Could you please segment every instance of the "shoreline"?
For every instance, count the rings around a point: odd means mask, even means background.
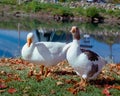
[[[27,18],[36,19],[40,20],[38,19],[50,20],[54,20],[55,22],[54,16],[51,16],[53,15],[46,13],[40,12],[38,13],[24,13],[26,14],[21,13],[17,14],[13,13],[5,13],[4,15],[0,15],[2,19],[1,20],[1,21],[5,19],[6,18],[10,17],[15,18]],[[119,26],[120,22],[120,19],[113,17],[109,18],[104,18],[104,21],[102,23],[112,24],[112,25],[116,24],[114,25],[118,24]],[[83,16],[79,17],[80,16],[76,16],[71,20],[74,22],[87,22],[92,23],[91,20],[91,18],[88,18]],[[96,23],[100,23],[97,21],[96,19]]]

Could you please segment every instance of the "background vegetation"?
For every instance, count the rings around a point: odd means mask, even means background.
[[[114,11],[111,7],[111,9],[100,8],[96,7],[91,6],[93,7],[79,7],[81,6],[73,8],[72,8],[69,6],[69,3],[67,3],[68,5],[64,5],[61,3],[41,3],[36,0],[32,0],[29,2],[25,2],[20,4],[19,6],[18,1],[19,0],[1,0],[0,3],[0,7],[1,5],[0,11],[2,11],[6,9],[6,6],[5,5],[9,6],[9,9],[5,11],[10,12],[11,12],[11,13],[15,11],[21,11],[27,13],[25,14],[29,13],[33,14],[34,12],[34,14],[40,12],[42,12],[53,15],[57,14],[58,15],[66,14],[70,15],[79,16],[92,17],[98,15],[100,15],[104,17],[115,17],[119,18],[120,16],[120,10],[118,9],[114,9]],[[70,2],[72,0],[66,0]],[[117,2],[116,0],[115,2]]]

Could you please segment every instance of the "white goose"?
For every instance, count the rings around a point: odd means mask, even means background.
[[[95,53],[89,50],[81,49],[80,48],[80,44],[79,46],[80,40],[80,32],[78,28],[79,27],[73,26],[70,32],[72,33],[73,39],[72,43],[70,47],[67,52],[66,59],[67,57],[68,62],[73,68],[77,74],[78,75],[81,77],[81,82],[79,84],[82,86],[86,86],[87,82],[85,81],[89,81],[88,80],[96,78],[97,76],[101,71],[103,67],[107,62],[101,57],[99,56]]]
[[[44,66],[46,66],[46,71],[45,76],[48,74],[48,68],[47,68],[48,66],[52,66],[57,64],[62,61],[66,59],[66,54],[68,47],[69,49],[70,44],[63,43],[57,42],[39,42],[35,43],[34,40],[34,35],[31,31],[29,34],[28,32],[27,38],[27,42],[23,47],[21,53],[23,59],[27,60],[36,64],[40,64],[42,65],[41,68],[41,74],[43,74]]]

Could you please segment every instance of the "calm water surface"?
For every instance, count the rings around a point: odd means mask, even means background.
[[[21,56],[21,51],[22,47],[26,42],[26,37],[29,32],[33,32],[35,35],[35,40],[36,42],[41,41],[63,42],[67,42],[68,43],[72,41],[72,37],[70,33],[69,32],[70,28],[74,25],[76,25],[80,28],[81,32],[81,35],[80,46],[84,48],[92,50],[107,59],[109,62],[120,63],[120,27],[118,26],[103,24],[92,24],[88,23],[72,22],[66,23],[50,21],[51,20],[46,21],[42,20],[33,20],[26,18],[28,19],[22,19],[16,18],[18,19],[9,19],[1,21],[0,22],[0,57],[17,57]]]

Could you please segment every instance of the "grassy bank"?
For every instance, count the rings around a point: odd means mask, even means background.
[[[34,0],[31,2],[21,3],[20,6],[16,0],[5,0],[0,2],[0,8],[1,6],[0,10],[2,14],[9,13],[15,14],[15,12],[21,12],[23,14],[29,14],[27,15],[33,14],[39,16],[45,14],[50,15],[52,16],[58,14],[56,15],[61,15],[66,14],[72,16],[70,15],[74,15],[76,17],[84,17],[86,18],[97,17],[101,16],[105,18],[105,19],[109,19],[110,20],[109,18],[116,18],[118,20],[120,17],[120,12],[119,8],[116,8],[116,6],[112,4],[104,4],[92,3],[94,4],[86,3],[67,3],[69,2],[63,3],[43,3],[37,2]]]
[[[51,70],[51,71],[46,78],[38,74],[39,70],[39,66],[22,60],[20,59],[10,59],[6,58],[4,59],[0,59],[0,95],[5,96],[75,96],[73,95],[80,96],[111,96],[118,96],[119,93],[120,95],[120,70],[119,72],[120,65],[113,65],[115,64],[108,65],[103,69],[101,74],[98,76],[97,80],[90,81],[87,87],[85,88],[79,87],[81,86],[76,86],[80,79],[75,73],[71,67],[69,66],[67,62],[62,62],[56,66],[52,67]]]

